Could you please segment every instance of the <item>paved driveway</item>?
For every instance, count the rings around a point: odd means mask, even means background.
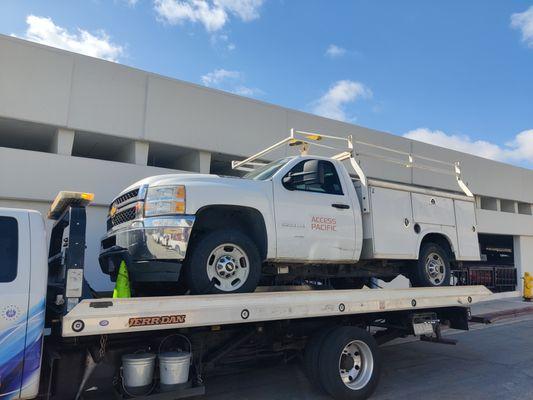
[[[445,345],[414,341],[389,345],[382,348],[384,367],[380,384],[373,398],[377,400],[448,399],[474,399],[484,400],[533,399],[533,314],[523,317],[501,322],[478,329],[473,325],[474,329],[470,332],[454,333],[452,337],[460,341],[456,346]],[[235,375],[212,378],[209,380],[207,398],[214,400],[229,400],[242,399],[259,400],[266,399],[293,400],[329,399],[325,395],[317,391],[307,380],[298,363],[273,368],[263,369],[255,369]]]

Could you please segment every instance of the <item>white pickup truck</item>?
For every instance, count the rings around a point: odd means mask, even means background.
[[[360,288],[371,276],[389,280],[400,274],[406,275],[414,286],[444,286],[450,284],[451,263],[480,260],[480,255],[476,225],[474,196],[462,180],[458,163],[446,163],[344,138],[292,130],[289,137],[243,161],[233,163],[233,168],[248,170],[247,175],[237,177],[197,174],[172,174],[145,178],[122,191],[109,207],[108,230],[101,242],[100,264],[103,271],[115,279],[120,261],[126,259],[132,284],[137,288],[154,283],[172,282],[176,288],[185,286],[192,293],[253,292],[260,281],[272,284],[298,280],[319,280],[335,288]],[[434,172],[454,175],[459,186],[456,192],[367,178],[357,159],[355,144],[393,153],[397,159],[381,158],[397,163],[399,168],[423,168]],[[259,161],[268,153],[286,146],[299,147],[302,154],[264,164]],[[311,146],[324,150],[343,150],[331,157],[308,155]],[[345,163],[355,172],[350,175]],[[341,143],[342,147],[325,142]]]

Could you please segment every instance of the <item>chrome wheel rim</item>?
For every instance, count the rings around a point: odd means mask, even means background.
[[[366,386],[370,380],[372,376],[374,366],[373,357],[370,347],[365,342],[358,340],[353,340],[345,346],[339,359],[339,374],[342,381],[350,390],[359,390]]]
[[[438,253],[432,252],[427,256],[425,264],[425,268],[428,278],[432,285],[437,286],[441,285],[444,281],[446,273],[446,268],[445,263],[442,257]]]
[[[242,248],[232,243],[225,243],[215,248],[210,254],[207,260],[207,273],[209,280],[213,282],[215,288],[225,292],[231,292],[237,290],[245,284],[249,274],[249,261],[248,257]]]

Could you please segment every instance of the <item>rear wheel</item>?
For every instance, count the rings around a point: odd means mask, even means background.
[[[366,399],[374,392],[379,380],[381,365],[378,346],[374,338],[367,331],[360,328],[347,326],[338,328],[329,333],[323,341],[318,359],[318,379],[325,391],[329,393],[334,399],[350,399],[354,400]]]
[[[427,243],[421,246],[420,256],[412,273],[410,279],[413,286],[422,287],[428,287],[449,286],[451,277],[450,257],[447,251],[437,244],[433,243]]]
[[[192,294],[223,293],[240,293],[253,292],[258,284],[261,273],[261,261],[258,250],[253,241],[241,232],[236,230],[217,230],[203,235],[198,239],[188,255],[184,266],[187,284]]]

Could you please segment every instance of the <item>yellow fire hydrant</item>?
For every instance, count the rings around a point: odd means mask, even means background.
[[[533,277],[530,273],[526,272],[524,275],[523,280],[524,280],[523,287],[523,297],[525,301],[529,301],[533,300]]]

